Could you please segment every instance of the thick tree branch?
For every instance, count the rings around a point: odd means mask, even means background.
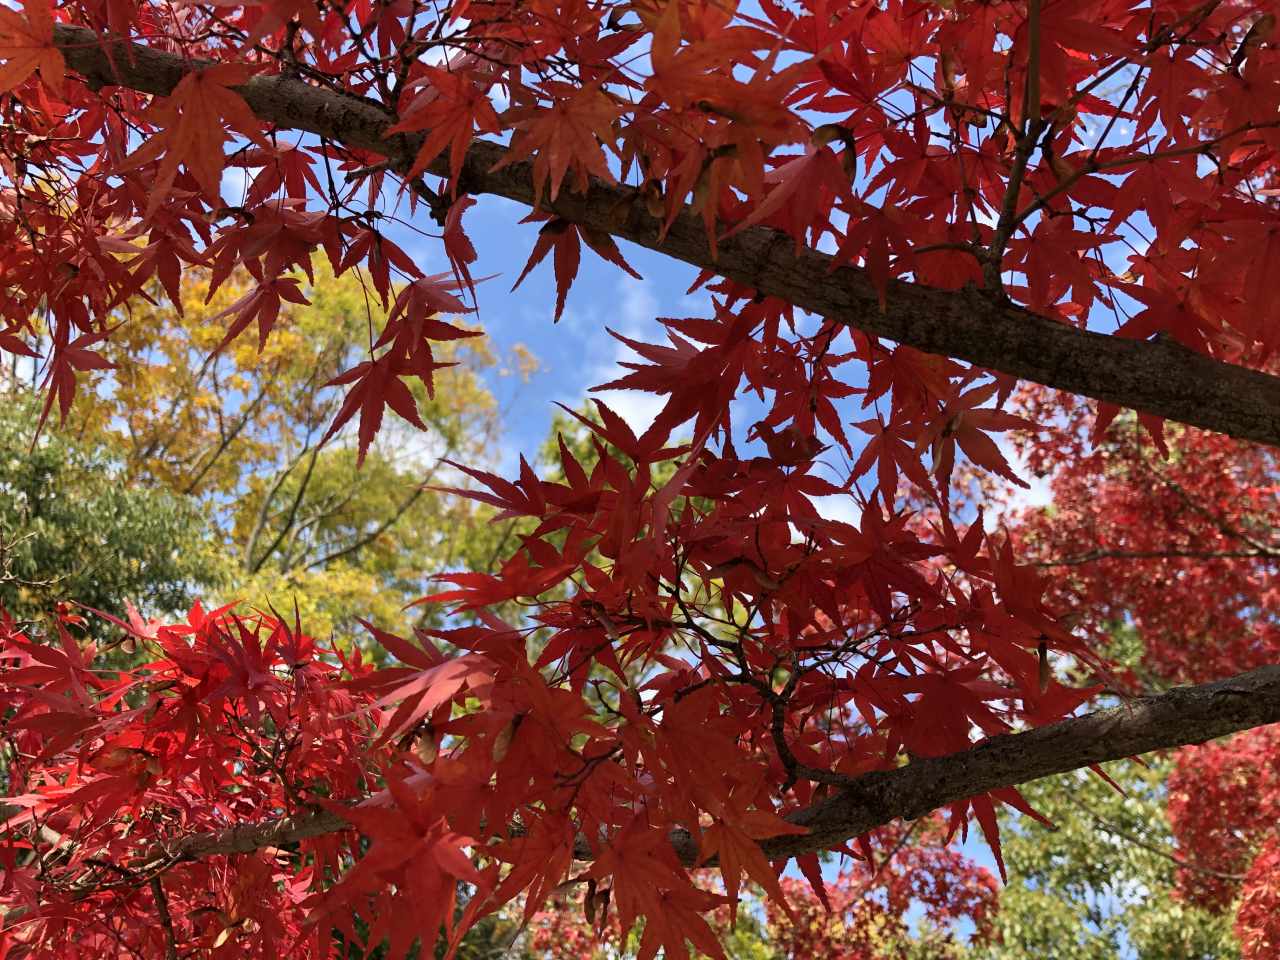
[[[864,270],[849,265],[830,271],[831,257],[808,248],[796,256],[794,240],[777,230],[753,226],[720,243],[718,258],[712,259],[703,222],[686,211],[678,216],[665,238],[659,239],[661,223],[649,216],[643,203],[631,203],[629,215],[619,223],[607,219],[616,206],[634,196],[632,189],[593,180],[586,195],[563,189],[554,205],[544,199],[543,208],[577,224],[610,233],[737,281],[756,290],[871,334],[1017,377],[1246,440],[1280,447],[1280,378],[1205,357],[1166,338],[1140,342],[1089,332],[1035,315],[1004,300],[975,291],[949,291],[891,279],[886,310],[880,311],[874,286]],[[383,135],[394,119],[374,102],[308,84],[294,77],[257,75],[238,90],[258,117],[280,127],[304,131],[389,158],[391,170],[406,171],[416,155],[419,138]],[[181,78],[185,63],[180,55],[117,42],[109,59],[104,44],[87,28],[58,24],[54,34],[70,68],[86,76],[92,85],[119,85],[150,94],[167,95]],[[506,152],[500,144],[475,140],[465,159],[461,188],[470,193],[492,193],[532,206],[536,200],[531,161],[492,170]],[[447,173],[447,157],[441,157],[429,169],[434,174]],[[187,61],[187,68],[203,68],[208,62]]]
[[[1058,559],[1031,561],[1029,565],[1040,567],[1055,567],[1079,565],[1113,559],[1152,560],[1192,559],[1201,560],[1254,559],[1274,559],[1280,556],[1275,550],[1251,548],[1232,550],[1205,550],[1177,549],[1146,551],[1134,551],[1099,549]]]
[[[896,819],[914,820],[937,808],[971,796],[1101,763],[1208,740],[1280,721],[1280,666],[1269,666],[1217,682],[1174,689],[1160,695],[1026,732],[990,738],[967,750],[942,757],[915,759],[900,769],[862,775],[826,802],[787,814],[787,820],[808,828],[808,834],[779,837],[760,842],[768,859],[779,860],[834,847]],[[153,865],[279,846],[352,827],[340,815],[325,811],[173,839],[150,847],[143,855],[144,864]],[[686,867],[697,864],[698,842],[684,830],[672,831],[671,840]],[[576,849],[580,859],[591,859],[591,850],[581,837]]]

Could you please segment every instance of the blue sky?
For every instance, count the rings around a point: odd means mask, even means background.
[[[542,368],[520,392],[511,412],[502,461],[513,464],[520,453],[531,457],[546,434],[557,401],[573,408],[581,404],[589,388],[617,377],[617,361],[632,354],[607,331],[652,341],[662,336],[657,316],[710,316],[710,296],[704,291],[684,296],[697,275],[697,269],[624,241],[623,254],[644,280],[636,280],[584,247],[581,266],[561,321],[554,323],[555,283],[550,256],[534,269],[517,290],[511,291],[537,239],[540,224],[519,224],[528,209],[503,198],[482,195],[462,222],[480,257],[472,272],[476,276],[499,275],[477,286],[480,322],[499,348],[523,342],[542,362]],[[394,225],[386,231],[429,274],[449,270],[441,244]],[[661,406],[660,398],[630,392],[609,394],[605,401],[636,423],[647,423]]]

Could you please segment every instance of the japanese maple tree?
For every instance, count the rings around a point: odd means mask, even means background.
[[[641,358],[608,387],[657,393],[666,405],[640,437],[603,403],[587,461],[563,450],[563,479],[491,476],[463,463],[500,519],[519,517],[529,530],[498,573],[449,573],[429,600],[466,615],[448,629],[409,639],[370,629],[401,665],[380,671],[315,641],[289,612],[193,611],[186,622],[119,621],[144,664],[119,670],[73,619],[43,638],[4,622],[8,834],[4,851],[5,947],[16,956],[326,956],[354,940],[427,950],[509,903],[531,918],[554,890],[583,889],[596,923],[642,924],[638,956],[724,955],[707,913],[734,904],[747,877],[790,911],[776,872],[791,857],[813,874],[819,850],[871,856],[892,822],[942,810],[948,832],[975,820],[999,858],[996,803],[1026,809],[1016,783],[1280,721],[1280,671],[1252,643],[1160,696],[1070,720],[1099,687],[1069,688],[1053,666],[1064,655],[1116,686],[1049,567],[1027,565],[1027,537],[991,528],[952,487],[973,477],[1017,478],[996,438],[1036,425],[1004,407],[1020,379],[1091,398],[1040,423],[1067,436],[1098,435],[1126,407],[1162,449],[1166,419],[1238,440],[1249,456],[1280,446],[1280,381],[1266,367],[1280,336],[1275,152],[1280,146],[1280,54],[1271,47],[1277,3],[1181,0],[716,3],[651,0],[258,0],[230,5],[30,0],[0,9],[1,350],[39,360],[52,429],[141,294],[173,297],[188,266],[209,268],[211,294],[240,267],[254,283],[227,313],[229,333],[269,341],[283,305],[304,306],[319,248],[339,273],[356,269],[388,318],[361,343],[365,358],[330,382],[346,390],[328,434],[355,423],[362,456],[387,414],[422,425],[409,380],[433,389],[437,345],[473,335],[445,317],[474,310],[480,265],[463,221],[480,193],[524,203],[541,227],[532,266],[551,256],[561,313],[585,246],[626,270],[619,237],[700,267],[713,315],[666,319],[667,343],[629,342]],[[384,226],[410,217],[435,226],[452,270],[426,277]],[[816,499],[854,497],[858,522],[831,519]],[[228,166],[249,173],[240,196],[222,196]],[[754,424],[734,421],[748,394],[764,409]],[[496,617],[496,604],[522,604],[518,622]],[[696,882],[695,867],[718,868],[719,883]]]

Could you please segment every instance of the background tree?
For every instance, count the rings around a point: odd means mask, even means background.
[[[1094,775],[1071,774],[1039,781],[1023,790],[1027,799],[1053,826],[1025,818],[1009,823],[1002,849],[1009,869],[1009,883],[1001,889],[992,940],[968,955],[999,960],[1018,958],[1180,958],[1232,958],[1240,956],[1240,945],[1232,929],[1235,916],[1222,904],[1184,895],[1179,883],[1180,873],[1212,870],[1204,876],[1222,880],[1224,875],[1189,860],[1171,830],[1167,819],[1169,759],[1151,756],[1146,769],[1133,764],[1112,764],[1107,771],[1115,786]],[[1226,874],[1227,882],[1240,879]]]
[[[197,504],[166,488],[142,488],[130,482],[128,460],[102,438],[62,431],[37,437],[39,405],[31,395],[11,389],[0,405],[0,604],[12,617],[49,626],[56,624],[59,603],[75,602],[124,617],[126,600],[151,610],[173,612],[186,609],[193,594],[218,588],[222,573],[206,516]]]
[[[1104,431],[1060,428],[1016,441],[1031,470],[1049,480],[1053,504],[1024,511],[1011,528],[1037,566],[1063,572],[1053,590],[1123,671],[1109,680],[1128,690],[1159,691],[1180,683],[1275,661],[1275,467],[1273,451],[1188,428],[1170,429],[1165,457],[1132,417],[1122,417]],[[1269,819],[1274,789],[1272,727],[1212,745],[1192,747],[1152,760],[1151,769],[1120,768],[1109,771],[1127,794],[1120,797],[1099,781],[1070,778],[1046,781],[1032,789],[1037,807],[1062,829],[1020,828],[1013,843],[1023,880],[1002,897],[1005,920],[1018,930],[1012,941],[1032,955],[1064,936],[1078,952],[1106,955],[1124,941],[1141,956],[1218,956],[1261,951],[1274,933],[1266,908],[1276,876],[1269,859],[1274,834]],[[1070,423],[1078,400],[1061,394],[1029,389],[1019,399],[1020,412],[1038,422]],[[1065,891],[1077,891],[1075,913],[1039,909]],[[1132,843],[1134,836],[1149,842],[1167,857]]]
[[[321,634],[337,629],[350,640],[361,617],[401,631],[424,612],[402,610],[423,593],[431,573],[460,568],[490,570],[501,558],[512,524],[488,526],[493,510],[427,487],[456,486],[465,479],[443,461],[490,462],[501,434],[503,411],[489,383],[507,376],[517,383],[536,369],[536,360],[519,346],[500,360],[486,340],[472,337],[444,347],[432,397],[420,384],[412,395],[427,433],[385,430],[369,448],[361,471],[352,430],[341,431],[323,448],[320,441],[341,404],[341,396],[320,394],[319,387],[345,370],[369,321],[368,293],[352,273],[335,279],[326,260],[318,260],[314,281],[300,286],[311,305],[285,304],[276,319],[273,337],[264,345],[249,332],[224,343],[230,324],[225,311],[248,291],[248,275],[232,276],[211,298],[208,272],[183,279],[180,313],[162,303],[129,302],[128,334],[110,347],[119,369],[100,379],[72,413],[66,429],[119,449],[130,484],[190,497],[214,526],[212,537],[222,568],[217,597],[291,606],[296,598],[310,628]]]

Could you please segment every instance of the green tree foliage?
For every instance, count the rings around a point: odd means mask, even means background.
[[[173,612],[185,607],[193,590],[217,586],[221,572],[199,504],[166,488],[142,486],[131,482],[126,458],[103,438],[47,429],[33,445],[40,411],[38,403],[19,391],[15,380],[0,406],[0,603],[15,619],[47,621],[59,602],[74,602],[125,617],[124,598],[157,612]]]
[[[1232,911],[1213,912],[1174,895],[1179,856],[1164,816],[1164,781],[1170,763],[1151,756],[1145,768],[1130,760],[1107,772],[1123,790],[1123,794],[1092,773],[1075,773],[1038,781],[1020,788],[1033,807],[1054,824],[1050,828],[1023,817],[1001,826],[1007,829],[1003,850],[1010,876],[1001,893],[996,942],[971,954],[984,960],[1112,960],[1129,956],[1145,960],[1211,960],[1240,955],[1231,929]]]

